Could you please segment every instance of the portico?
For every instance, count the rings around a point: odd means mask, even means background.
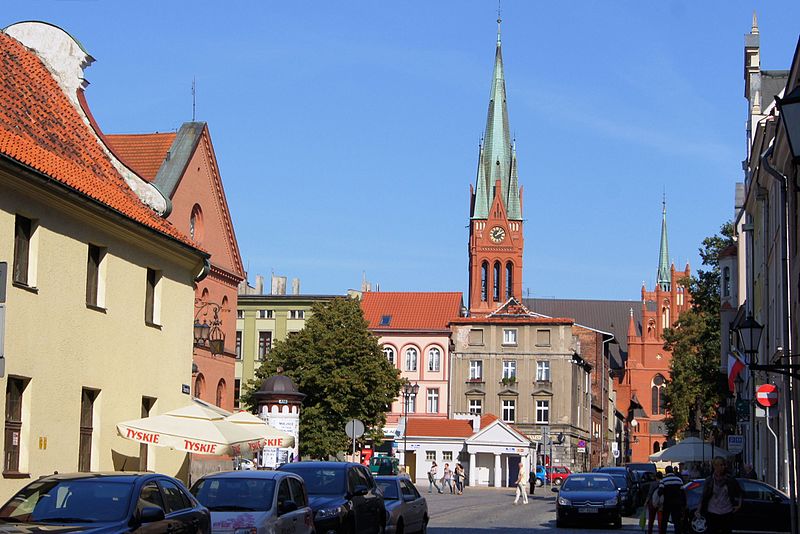
[[[531,472],[531,462],[535,462],[535,448],[529,439],[507,424],[495,418],[492,422],[488,423],[465,441],[465,446],[469,459],[467,470],[468,482],[469,486],[484,485],[495,487],[512,486],[516,480],[519,470],[518,466],[520,462],[524,464],[523,469],[527,472]]]

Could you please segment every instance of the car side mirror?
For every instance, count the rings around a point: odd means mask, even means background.
[[[367,494],[368,492],[368,487],[365,485],[356,485],[352,493],[353,496],[363,496]]]
[[[278,515],[282,515],[288,513],[296,511],[298,507],[296,502],[292,500],[286,500],[279,504],[278,511]]]
[[[159,507],[155,506],[151,506],[149,507],[145,507],[140,511],[139,515],[139,519],[142,524],[163,521],[165,518],[164,510]]]
[[[560,488],[555,486],[551,488],[551,491],[555,493],[558,493]]]
[[[417,499],[416,498],[414,495],[412,495],[404,494],[403,499],[406,502],[411,502]]]

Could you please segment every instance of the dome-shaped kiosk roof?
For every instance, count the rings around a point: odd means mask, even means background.
[[[254,393],[254,397],[259,401],[277,398],[283,398],[301,401],[306,395],[299,392],[290,378],[282,374],[276,374],[265,379],[259,389]]]

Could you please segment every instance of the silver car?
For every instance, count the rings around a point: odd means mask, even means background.
[[[426,534],[429,519],[426,499],[420,495],[416,488],[407,477],[393,476],[375,476],[376,483],[382,490],[387,517],[386,534],[416,533]]]
[[[221,472],[207,475],[198,480],[191,488],[191,492],[211,513],[211,534],[314,534],[313,512],[308,504],[308,498],[302,478],[292,473],[275,471],[247,471]]]

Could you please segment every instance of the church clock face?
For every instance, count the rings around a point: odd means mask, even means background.
[[[499,226],[495,226],[490,230],[489,235],[491,241],[495,243],[501,243],[504,239],[506,234],[503,228]]]

